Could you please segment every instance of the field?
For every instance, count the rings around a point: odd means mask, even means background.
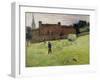
[[[55,66],[70,65],[76,65],[85,64],[89,64],[89,35],[84,35],[86,36],[81,36],[77,38],[74,42],[69,41],[66,39],[60,40],[50,41],[52,44],[52,53],[50,54],[48,54],[48,42],[32,43],[28,46],[25,48],[27,49],[26,52],[26,67],[30,67],[43,66]]]

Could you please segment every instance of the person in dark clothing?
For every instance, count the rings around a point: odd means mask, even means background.
[[[48,43],[48,54],[51,53],[52,53],[52,45],[49,41]]]

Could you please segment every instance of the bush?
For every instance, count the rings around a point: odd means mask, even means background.
[[[70,41],[75,41],[77,37],[76,38],[76,34],[68,34],[67,40],[68,39]]]

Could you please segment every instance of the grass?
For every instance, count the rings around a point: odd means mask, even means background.
[[[82,36],[78,37],[76,41],[72,42],[68,41],[67,39],[59,40],[51,41],[52,45],[52,54],[48,54],[48,48],[47,41],[45,44],[44,42],[38,43],[32,43],[27,47],[26,56],[26,67],[44,66],[55,66],[70,65],[76,65],[85,64],[89,64],[89,35],[84,35],[86,36]]]

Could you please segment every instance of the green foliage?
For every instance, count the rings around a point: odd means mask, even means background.
[[[84,20],[79,20],[79,22],[74,24],[73,25],[76,31],[76,33],[77,35],[83,32],[89,32],[89,22],[83,21]]]
[[[30,27],[26,27],[26,40],[28,40],[28,41],[32,39],[32,28]]]
[[[26,67],[44,66],[55,66],[70,65],[76,65],[85,64],[89,64],[89,35],[84,35],[86,36],[81,36],[77,38],[78,39],[74,41],[73,44],[69,43],[71,42],[66,39],[60,40],[51,41],[52,47],[52,54],[48,54],[48,47],[47,42],[45,43],[43,42],[30,44],[30,46],[27,46],[26,55]]]

